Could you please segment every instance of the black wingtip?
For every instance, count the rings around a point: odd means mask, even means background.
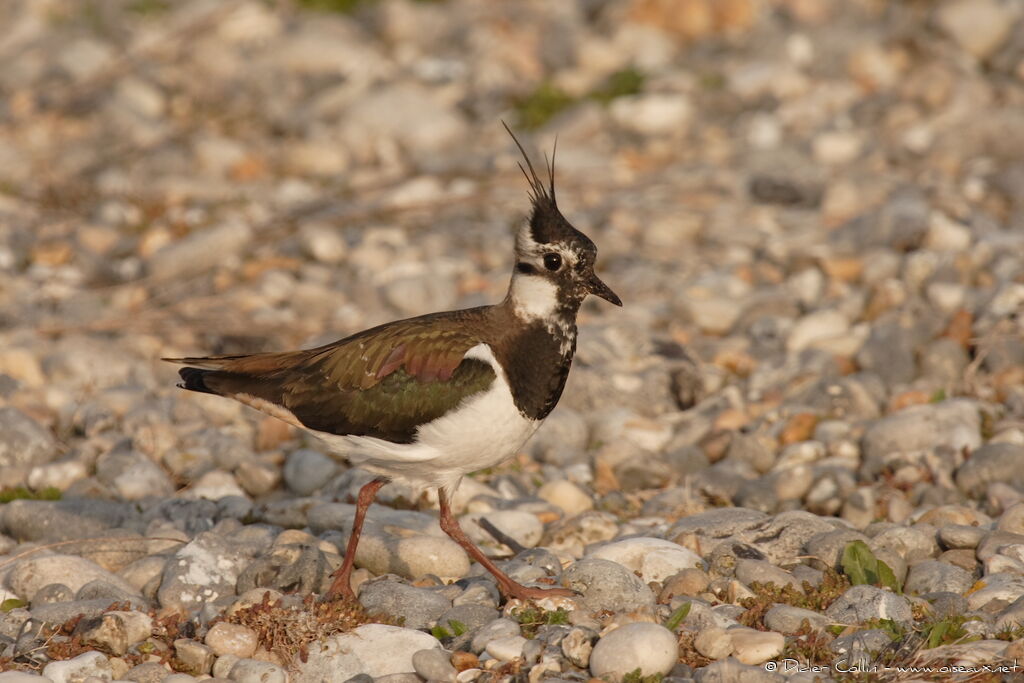
[[[176,385],[179,387],[187,390],[217,395],[217,392],[208,387],[205,382],[205,376],[212,371],[189,367],[185,367],[178,370],[179,375],[183,381]]]

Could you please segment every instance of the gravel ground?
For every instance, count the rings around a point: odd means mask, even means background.
[[[1001,680],[1024,658],[1024,4],[1008,0],[732,0],[512,1],[7,0],[0,7],[0,490],[0,683],[230,680],[245,683],[344,681],[714,681],[843,680],[851,669],[867,680]],[[395,318],[498,300],[507,286],[512,229],[528,206],[503,118],[543,151],[558,137],[559,193],[566,215],[600,245],[602,276],[625,300],[622,310],[590,302],[581,313],[578,357],[559,408],[514,461],[466,480],[455,503],[467,530],[521,582],[548,578],[581,594],[530,605],[502,604],[493,581],[438,529],[434,500],[388,485],[370,514],[357,562],[361,606],[315,603],[338,563],[364,474],[329,457],[318,442],[232,402],[175,390],[175,372],[158,357],[307,347]],[[499,541],[474,523],[485,518],[506,535]]]

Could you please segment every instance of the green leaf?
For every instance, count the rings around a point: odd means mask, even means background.
[[[448,630],[443,627],[439,625],[435,625],[435,626],[431,628],[431,635],[440,641],[445,639],[449,639],[453,636]]]
[[[9,612],[15,609],[27,606],[29,604],[22,600],[15,598],[9,598],[0,603],[0,612]]]
[[[841,563],[843,572],[847,575],[853,585],[873,584],[877,583],[878,576],[877,565],[877,560],[865,542],[857,540],[850,543],[844,548]]]
[[[454,619],[449,619],[448,624],[451,629],[453,634],[457,637],[462,635],[468,631],[468,627],[462,622]]]
[[[673,612],[665,623],[666,628],[671,631],[675,631],[680,626],[687,616],[690,611],[692,606],[692,602],[686,602]]]
[[[927,642],[928,643],[927,648],[932,649],[939,646],[950,629],[952,625],[950,621],[944,620],[934,624],[929,630]]]
[[[886,587],[897,593],[902,594],[902,588],[893,571],[885,562],[877,559],[877,569],[878,579],[881,586]]]

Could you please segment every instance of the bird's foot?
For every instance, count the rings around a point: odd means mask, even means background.
[[[357,598],[351,586],[351,572],[344,572],[340,569],[332,575],[334,580],[328,589],[323,595],[321,599],[324,602],[349,600],[350,601],[357,601]]]

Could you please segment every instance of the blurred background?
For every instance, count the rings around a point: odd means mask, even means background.
[[[774,448],[811,438],[820,419],[847,420],[846,440],[889,411],[964,395],[990,402],[989,435],[1019,427],[1024,410],[1020,313],[1024,291],[1024,5],[1000,0],[887,1],[879,0],[578,0],[573,2],[454,0],[9,0],[0,6],[0,399],[56,439],[35,450],[0,450],[3,485],[52,486],[111,497],[167,494],[214,471],[223,485],[209,494],[280,495],[281,465],[295,444],[291,432],[225,401],[182,395],[159,356],[281,349],[324,342],[397,317],[496,301],[503,296],[511,266],[511,232],[529,208],[516,150],[500,123],[506,120],[539,159],[558,141],[558,194],[566,216],[598,243],[601,275],[627,302],[622,311],[591,301],[583,311],[580,355],[563,403],[577,443],[550,456],[550,466],[589,461],[596,446],[619,438],[593,429],[633,429],[639,447],[660,455],[643,462],[609,453],[603,487],[645,490],[680,480],[690,466],[665,458],[673,448],[699,446],[701,469],[725,454],[733,430],[742,427],[770,434]],[[126,437],[151,483],[124,490],[96,464]],[[741,488],[758,472],[705,477],[710,499],[743,503]],[[240,457],[213,459],[209,420],[231,429]],[[855,484],[849,476],[809,508],[835,514]],[[913,501],[924,475],[909,474],[893,496]]]
[[[464,481],[454,505],[476,540],[497,558],[513,554],[473,522],[483,514],[535,554],[522,577],[565,573],[598,588],[574,615],[576,652],[559,643],[567,614],[524,616],[523,635],[553,634],[530,678],[561,669],[580,679],[602,623],[584,613],[637,604],[680,651],[660,668],[681,680],[730,653],[755,664],[782,653],[827,665],[832,652],[855,652],[861,632],[799,644],[805,609],[789,624],[765,621],[767,606],[780,601],[829,610],[822,624],[858,624],[909,652],[965,638],[988,638],[946,659],[1024,660],[1024,553],[1024,4],[1016,0],[1,0],[0,25],[0,665],[34,669],[83,652],[82,643],[32,627],[101,612],[115,599],[164,614],[201,612],[199,621],[142,628],[114,677],[149,657],[158,681],[174,647],[176,667],[224,676],[232,661],[194,640],[227,605],[262,600],[263,586],[308,594],[326,587],[352,517],[351,497],[367,476],[326,455],[321,444],[234,402],[177,390],[175,370],[159,357],[311,347],[396,318],[499,301],[511,275],[513,231],[530,210],[519,156],[501,121],[515,129],[537,164],[558,145],[557,178],[560,208],[599,247],[598,272],[626,303],[622,309],[589,300],[581,312],[578,354],[560,405],[516,459]],[[394,571],[428,586],[469,574],[469,560],[442,535],[427,499],[388,485],[371,513],[358,580]],[[474,630],[498,618],[497,593],[477,583],[416,589],[391,577],[362,594],[363,605],[428,629],[458,600],[478,609]],[[926,606],[890,591],[838,555],[854,539],[895,575],[884,586],[943,596],[948,621],[926,626]],[[514,622],[511,643],[486,666],[520,667],[527,644]],[[650,662],[645,638],[606,650],[605,660]],[[274,643],[247,628],[250,655],[285,664]],[[823,587],[812,596],[763,592],[763,582]],[[388,659],[411,648],[376,643]],[[352,623],[302,635],[300,645]],[[615,561],[586,569],[596,552]]]

